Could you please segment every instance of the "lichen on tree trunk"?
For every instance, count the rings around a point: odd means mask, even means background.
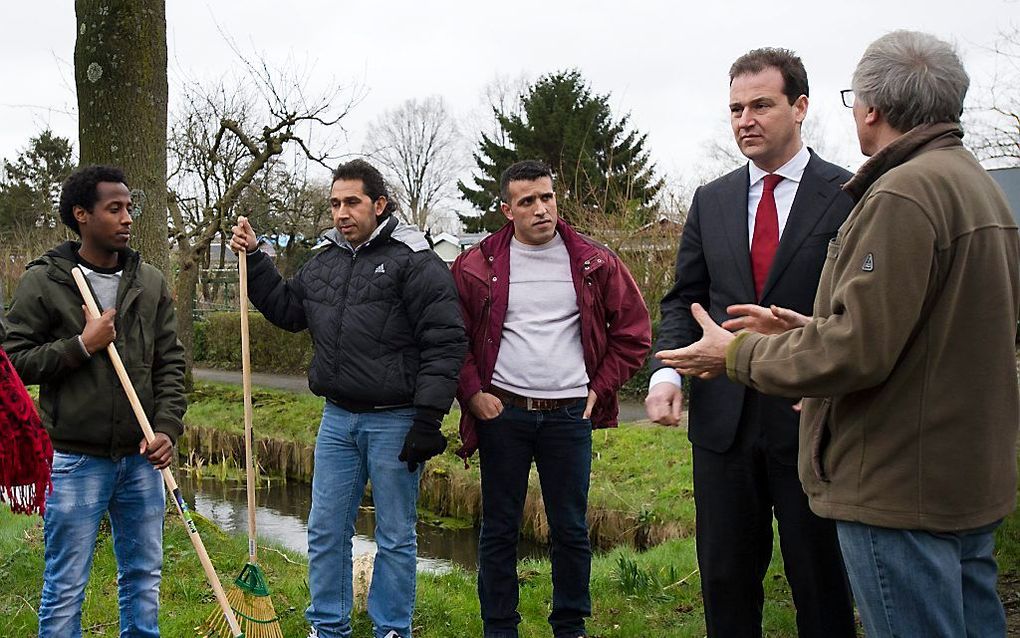
[[[166,157],[168,93],[165,0],[76,0],[77,34],[74,57],[79,119],[79,145],[82,164],[114,164],[124,169],[133,196],[136,216],[132,231],[132,247],[142,253],[144,259],[162,270],[169,281],[170,272],[167,215]]]

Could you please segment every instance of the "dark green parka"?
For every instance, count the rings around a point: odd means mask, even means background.
[[[106,352],[87,357],[78,340],[85,326],[82,298],[71,275],[79,246],[77,242],[65,242],[29,264],[14,293],[4,326],[7,332],[2,345],[25,384],[39,384],[41,417],[57,451],[116,458],[137,453],[142,433]],[[154,431],[166,433],[174,443],[183,430],[182,418],[186,409],[184,349],[177,337],[175,312],[170,293],[160,270],[142,261],[138,252],[128,251],[123,258],[123,271],[117,295],[116,346]]]

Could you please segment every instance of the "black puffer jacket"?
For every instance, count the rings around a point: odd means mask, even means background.
[[[259,251],[249,256],[249,299],[276,326],[294,332],[309,328],[315,351],[308,374],[311,391],[355,411],[413,405],[419,409],[448,411],[454,398],[459,371],[467,345],[455,287],[449,269],[429,247],[422,233],[390,216],[355,252],[335,229],[327,233],[324,244],[293,278],[284,281],[269,258]]]

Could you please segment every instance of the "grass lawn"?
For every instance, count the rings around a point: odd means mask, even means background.
[[[588,624],[591,634],[600,638],[665,638],[705,635],[693,533],[640,552],[625,547],[597,555],[592,570],[593,617]],[[616,430],[595,431],[591,497],[592,505],[629,512],[639,518],[674,523],[693,531],[693,506],[689,443],[683,430],[626,425]],[[16,638],[34,636],[43,565],[42,527],[38,517],[15,516],[0,504],[0,636]],[[167,516],[161,616],[162,634],[171,638],[196,635],[195,629],[216,606],[176,512]],[[458,569],[444,575],[420,574],[414,636],[421,638],[457,638],[481,635],[474,574]],[[322,404],[319,398],[259,388],[255,392],[255,426],[257,435],[313,444]],[[308,631],[302,614],[308,600],[305,559],[277,548],[260,551],[260,560],[268,576],[285,636],[303,638]],[[117,636],[116,571],[108,529],[100,533],[94,566],[84,605],[83,622],[87,636]],[[549,561],[543,560],[520,563],[522,637],[547,638],[551,593]],[[198,383],[187,417],[189,424],[241,432],[241,391],[235,386]],[[1020,518],[1014,513],[998,531],[998,550],[1003,598],[1014,630],[1020,613]],[[794,612],[777,545],[766,581],[765,635],[796,636]],[[201,519],[199,529],[226,586],[245,563],[246,538],[228,536]],[[477,462],[468,471],[453,453],[457,416],[451,414],[444,424],[452,449],[431,465],[434,471],[457,473],[476,481]],[[370,638],[370,623],[363,612],[355,616],[355,638]]]
[[[641,554],[625,548],[598,556],[593,566],[592,585],[594,613],[588,627],[594,637],[641,638],[703,636],[704,630],[693,540],[671,541]],[[35,635],[43,565],[42,531],[39,517],[15,516],[0,504],[0,636],[18,638]],[[161,633],[172,638],[196,635],[194,630],[216,607],[186,534],[175,513],[167,516],[161,615]],[[421,638],[450,638],[482,635],[473,573],[458,570],[442,575],[420,574],[414,634]],[[267,574],[285,637],[304,637],[308,631],[302,614],[308,599],[304,558],[275,548],[260,551],[260,561]],[[117,636],[116,570],[108,528],[101,532],[83,610],[83,625],[88,636]],[[532,638],[547,637],[551,594],[549,561],[527,561],[520,563],[522,636]],[[228,584],[245,563],[246,539],[226,535],[201,520],[199,530],[224,583]],[[787,585],[780,567],[773,567],[767,580],[768,598],[765,626],[769,636],[795,636],[793,614]],[[355,637],[369,638],[371,626],[364,612],[355,615]]]

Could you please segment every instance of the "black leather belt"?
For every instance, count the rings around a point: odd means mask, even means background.
[[[511,405],[529,411],[549,411],[575,404],[584,399],[581,397],[559,398],[536,398],[521,396],[503,389],[496,386],[490,386],[488,392],[501,400],[506,405]]]

